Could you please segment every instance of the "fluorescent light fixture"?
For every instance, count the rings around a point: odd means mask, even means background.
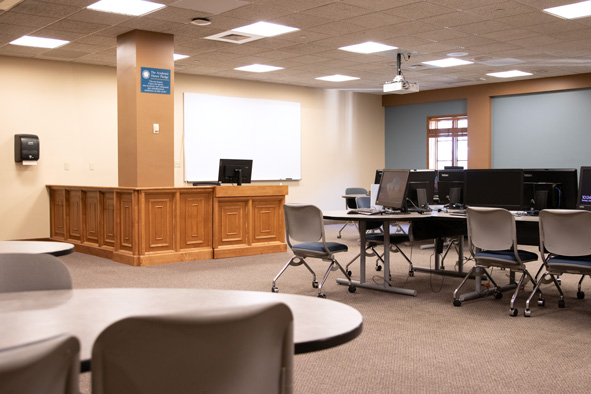
[[[398,47],[388,45],[369,41],[369,42],[362,43],[338,48],[338,49],[346,51],[365,54],[369,54],[374,53],[398,49]]]
[[[445,58],[447,59],[442,59],[438,60],[422,62],[424,64],[431,65],[437,67],[449,67],[462,65],[473,64],[473,62],[455,58]]]
[[[291,32],[300,30],[301,29],[272,23],[260,21],[252,24],[237,28],[231,30],[232,31],[249,34],[259,35],[265,37],[271,37]]]
[[[553,15],[559,17],[567,19],[573,19],[591,16],[591,1],[585,1],[576,3],[544,9],[543,11]]]
[[[173,54],[173,59],[174,61],[184,59],[190,57],[187,55],[177,54]]]
[[[533,75],[532,73],[524,72],[517,70],[513,70],[511,71],[499,72],[486,74],[486,75],[501,78],[510,78],[515,77],[528,76]]]
[[[164,7],[166,5],[143,0],[101,0],[88,6],[87,8],[92,10],[112,13],[135,16],[140,16]]]
[[[46,48],[56,48],[64,45],[70,42],[69,41],[56,39],[39,37],[31,36],[24,36],[10,42],[10,44],[24,46]]]
[[[251,72],[267,72],[284,69],[282,68],[284,67],[278,67],[266,65],[257,64],[253,64],[251,65],[234,68],[235,70]]]
[[[361,79],[360,78],[343,75],[336,74],[334,75],[319,77],[318,77],[314,79],[332,82],[342,82]]]

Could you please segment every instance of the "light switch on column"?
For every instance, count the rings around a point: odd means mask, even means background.
[[[158,134],[159,132],[159,124],[153,124],[153,133]]]

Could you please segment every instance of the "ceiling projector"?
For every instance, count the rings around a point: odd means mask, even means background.
[[[419,87],[418,83],[406,81],[403,75],[396,75],[392,82],[386,82],[383,86],[383,92],[388,93],[401,94],[414,93],[419,91]]]

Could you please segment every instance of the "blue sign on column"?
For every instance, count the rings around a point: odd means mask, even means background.
[[[162,94],[170,94],[171,74],[171,70],[145,67],[141,67],[141,92],[149,93]]]

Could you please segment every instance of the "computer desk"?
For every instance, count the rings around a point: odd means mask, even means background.
[[[415,212],[371,215],[355,214],[349,214],[347,210],[323,211],[323,219],[343,221],[355,221],[359,223],[360,243],[360,280],[351,282],[357,287],[371,289],[412,296],[417,296],[416,290],[394,287],[389,284],[390,276],[390,253],[384,253],[384,282],[382,286],[366,282],[366,256],[365,251],[367,222],[382,221],[384,234],[384,250],[389,251],[389,241],[390,225],[397,222],[411,222],[413,233],[413,239],[418,240],[432,239],[440,241],[444,238],[453,237],[458,237],[458,270],[445,270],[439,253],[436,250],[434,268],[415,266],[413,270],[453,276],[464,277],[463,264],[463,236],[467,234],[466,221],[466,216],[437,210],[421,214]],[[518,235],[518,244],[535,245],[539,244],[537,232],[537,226],[538,218],[534,216],[515,216]],[[482,296],[481,289],[481,277],[475,277],[475,292],[464,295],[462,301]],[[515,287],[514,281],[512,276],[512,283],[501,290],[508,290]],[[348,280],[339,278],[336,283],[348,285]]]

